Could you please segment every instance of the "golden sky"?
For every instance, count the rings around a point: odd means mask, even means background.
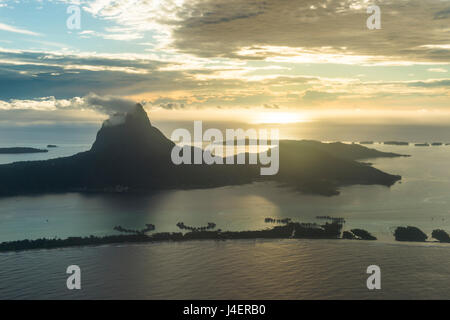
[[[450,36],[450,0],[339,0],[312,1],[308,0],[168,0],[138,1],[134,0],[24,1],[0,0],[0,123],[15,123],[96,122],[115,112],[124,111],[130,104],[141,102],[155,120],[237,120],[252,123],[299,123],[324,119],[338,119],[344,121],[450,123]],[[380,8],[381,29],[369,30],[366,25],[368,7],[374,3]],[[80,29],[70,29],[66,26],[67,8],[72,5],[80,9]]]

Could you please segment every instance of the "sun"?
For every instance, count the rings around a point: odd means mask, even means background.
[[[257,115],[253,122],[255,123],[262,124],[286,124],[293,123],[304,122],[308,121],[305,117],[297,113],[281,112],[264,112]]]

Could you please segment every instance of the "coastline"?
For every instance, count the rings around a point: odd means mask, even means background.
[[[138,244],[168,242],[210,241],[245,240],[281,240],[288,239],[329,240],[376,241],[378,239],[365,230],[359,229],[354,229],[342,232],[343,224],[334,222],[320,225],[313,223],[307,223],[289,222],[281,226],[276,226],[269,229],[250,231],[210,231],[200,228],[196,228],[192,231],[184,233],[180,232],[162,232],[149,235],[145,234],[145,228],[141,231],[137,230],[124,231],[134,234],[128,235],[109,235],[101,237],[97,237],[92,235],[87,237],[71,237],[64,239],[55,238],[51,239],[41,238],[43,239],[10,241],[0,243],[0,253],[45,249],[52,249],[108,245],[131,244]],[[418,240],[413,237],[400,239],[395,235],[395,242],[422,243],[450,243],[447,241],[440,241]],[[398,226],[397,230],[406,228]],[[352,234],[352,237],[347,237],[346,234]]]

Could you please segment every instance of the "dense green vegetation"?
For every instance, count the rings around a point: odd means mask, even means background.
[[[418,228],[416,227],[410,226],[406,226],[408,227],[397,227],[394,233],[395,239],[398,241],[408,241],[421,242],[425,241],[428,237],[425,233]]]
[[[65,239],[49,239],[25,240],[6,242],[0,243],[0,252],[28,250],[33,249],[48,249],[79,246],[111,244],[124,243],[139,243],[165,241],[211,240],[253,239],[285,239],[290,238],[299,239],[303,238],[312,239],[339,239],[341,232],[342,224],[334,223],[326,223],[323,225],[296,223],[290,222],[282,226],[276,226],[270,229],[251,231],[228,231],[222,232],[221,230],[211,231],[201,227],[192,227],[192,231],[185,233],[171,233],[165,232],[148,235],[144,233],[154,229],[154,226],[150,224],[142,231],[129,230],[121,227],[115,227],[115,231],[135,233],[130,235],[115,235],[100,237],[91,236],[87,237],[72,237]],[[208,225],[211,229],[216,227],[213,222]]]
[[[182,229],[190,230],[186,233],[178,232],[162,232],[149,235],[145,233],[155,230],[154,224],[147,224],[145,229],[139,230],[132,230],[117,226],[113,229],[120,232],[133,233],[124,235],[110,235],[101,237],[97,237],[92,235],[88,237],[70,237],[66,239],[55,238],[51,239],[44,238],[35,240],[24,240],[4,242],[0,244],[0,252],[19,251],[37,249],[50,249],[81,246],[132,243],[146,243],[166,241],[216,240],[275,239],[336,239],[365,240],[377,240],[377,238],[367,231],[362,229],[354,229],[342,232],[343,224],[337,222],[327,223],[320,225],[316,223],[308,223],[292,222],[291,219],[282,219],[286,222],[282,224],[268,229],[251,231],[234,231],[210,230],[216,227],[215,223],[209,223],[208,226],[200,227],[188,227],[181,223],[176,224]],[[408,226],[410,227],[397,227],[394,234],[396,241],[426,241],[427,235],[417,228]],[[443,230],[437,229],[432,232],[432,237],[441,242],[446,243],[450,243],[450,237],[448,233]]]

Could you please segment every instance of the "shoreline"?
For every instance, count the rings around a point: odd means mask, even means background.
[[[94,244],[83,244],[67,246],[45,247],[34,248],[18,250],[0,250],[0,256],[3,254],[29,252],[35,252],[43,250],[69,249],[80,248],[94,248],[114,246],[130,246],[139,245],[162,244],[190,243],[201,242],[217,242],[219,241],[224,243],[229,242],[231,243],[237,241],[251,241],[255,242],[259,241],[262,243],[267,241],[296,240],[315,240],[313,241],[322,240],[331,240],[342,243],[366,243],[368,242],[383,245],[411,246],[441,248],[450,248],[449,243],[441,242],[436,240],[432,241],[416,242],[418,241],[396,241],[394,238],[392,241],[380,240],[376,241],[370,240],[363,240],[353,241],[349,239],[339,238],[334,239],[320,238],[244,238],[238,238],[234,239],[192,239],[175,241],[177,240],[161,240],[157,241],[153,240],[136,242],[137,241],[109,242]]]
[[[0,243],[0,253],[24,251],[42,249],[51,249],[108,245],[169,242],[183,242],[201,240],[225,241],[230,240],[281,240],[285,239],[330,240],[357,240],[374,241],[379,240],[364,229],[354,229],[342,231],[344,224],[335,221],[319,225],[315,223],[308,223],[290,222],[290,219],[286,219],[283,225],[261,230],[247,231],[224,231],[220,229],[212,231],[207,230],[208,226],[215,229],[215,223],[209,223],[207,227],[188,227],[179,222],[180,229],[190,229],[190,232],[163,232],[147,235],[146,232],[154,231],[154,225],[147,224],[147,229],[137,230],[127,229],[117,226],[113,229],[132,234],[103,236],[71,237],[64,239],[55,238],[51,239],[44,238],[33,240],[26,240],[9,241]],[[393,243],[402,242],[427,243],[450,243],[447,233],[443,230],[436,229],[430,238],[423,233],[423,237],[417,238],[417,232],[422,232],[417,227],[398,227],[393,235],[395,240]],[[426,241],[433,238],[438,241]]]
[[[71,237],[64,239],[48,239],[44,238],[35,240],[24,240],[12,241],[0,243],[0,252],[22,251],[36,249],[50,249],[91,245],[115,244],[126,243],[145,243],[169,241],[178,242],[182,242],[194,240],[215,240],[219,241],[239,239],[298,239],[302,238],[311,239],[339,239],[343,225],[338,223],[326,223],[322,225],[297,223],[291,222],[281,226],[276,226],[269,229],[250,231],[223,231],[219,229],[215,231],[196,229],[192,231],[184,233],[180,232],[163,232],[146,235],[145,232],[136,230],[130,235],[112,235],[100,237],[91,236],[85,237]]]

